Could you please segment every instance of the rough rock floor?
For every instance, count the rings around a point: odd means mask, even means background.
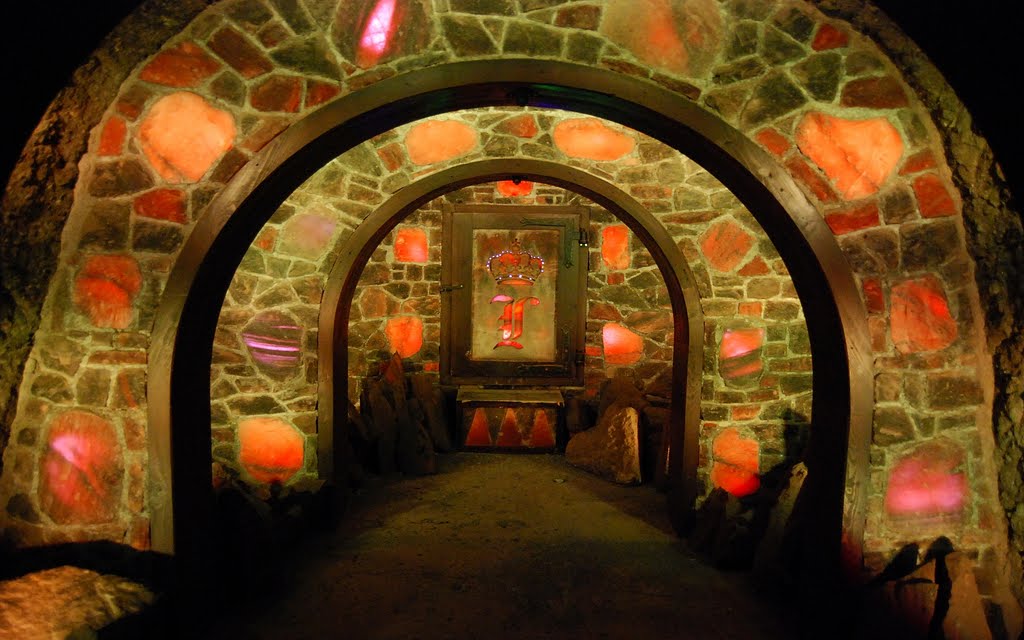
[[[254,597],[228,612],[209,629],[208,638],[270,639],[371,638],[415,639],[454,638],[633,638],[768,639],[793,637],[775,609],[753,593],[744,574],[725,574],[702,563],[669,528],[663,495],[648,487],[618,487],[569,466],[561,456],[462,454],[441,458],[437,476],[383,480],[357,495],[342,525],[333,533],[310,539],[293,558],[278,593]]]

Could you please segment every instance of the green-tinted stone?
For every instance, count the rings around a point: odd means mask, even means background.
[[[759,41],[759,24],[751,21],[743,21],[735,26],[730,36],[725,52],[727,60],[731,60],[756,53]]]
[[[457,55],[462,56],[471,56],[495,53],[496,47],[493,41],[481,24],[478,18],[472,16],[454,15],[443,16],[442,24],[445,35]]]
[[[793,69],[793,75],[815,100],[832,101],[836,96],[842,73],[842,63],[841,56],[834,52],[816,54],[797,64]]]
[[[766,26],[763,47],[763,56],[770,64],[777,65],[798,59],[805,55],[805,49],[787,35],[774,27]]]
[[[311,74],[333,79],[339,77],[339,71],[330,48],[322,38],[314,36],[300,41],[291,42],[276,49],[271,53],[272,60],[287,68],[306,74]]]
[[[568,36],[567,56],[570,60],[587,64],[595,64],[599,58],[603,45],[603,40],[590,34],[584,33],[573,33]]]
[[[718,113],[727,121],[735,122],[750,97],[750,88],[746,86],[733,86],[707,93],[705,97],[705,104]]]
[[[214,96],[224,101],[234,105],[239,106],[244,103],[246,94],[246,88],[244,83],[238,75],[230,70],[226,70],[215,78],[211,84],[211,90]]]
[[[801,11],[795,8],[781,10],[775,17],[773,21],[780,29],[798,41],[806,43],[809,39],[814,30],[815,26],[813,20]]]
[[[511,0],[449,0],[449,4],[450,10],[454,12],[469,13],[484,15],[514,15],[516,11],[515,3]]]
[[[795,84],[782,71],[776,71],[767,76],[757,84],[750,99],[743,108],[741,119],[744,128],[754,128],[787,114],[805,104],[807,100],[805,96]]]
[[[132,248],[136,251],[171,254],[177,251],[184,239],[181,227],[177,225],[139,220],[135,222],[132,234]]]
[[[750,57],[725,65],[720,66],[715,69],[713,75],[713,81],[719,85],[725,85],[740,81],[758,77],[764,73],[767,67],[761,60],[755,57]]]
[[[504,43],[504,52],[509,53],[546,56],[556,56],[561,54],[563,42],[563,36],[562,32],[539,25],[523,23],[512,23],[506,33]]]
[[[99,201],[92,207],[83,223],[79,245],[80,249],[86,250],[91,249],[107,251],[114,251],[126,248],[129,228],[130,205],[122,202],[109,202]]]
[[[299,1],[300,0],[269,0],[277,12],[288,24],[296,34],[303,34],[313,30],[314,26],[311,20],[307,15]]]

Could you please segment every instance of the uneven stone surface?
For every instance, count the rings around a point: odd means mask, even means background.
[[[162,98],[153,106],[140,126],[137,142],[153,168],[166,180],[173,183],[198,181],[229,148],[233,147],[236,130],[233,117],[228,113],[214,107],[198,95],[186,92],[178,92]]]
[[[721,44],[722,19],[717,4],[711,0],[611,0],[606,7],[601,29],[611,40],[634,52],[637,57],[652,66],[689,76],[699,76],[714,59]]]
[[[945,294],[939,282],[933,276],[911,280],[896,285],[892,288],[890,321],[893,342],[901,353],[912,353],[942,349],[952,344],[958,333],[956,321],[952,317]]]
[[[805,115],[798,127],[796,140],[800,150],[818,165],[831,179],[842,196],[849,200],[865,197],[878,191],[893,172],[902,155],[904,147],[903,141],[898,131],[887,119],[850,120],[819,113]]]
[[[408,132],[404,144],[413,163],[421,165],[431,164],[459,157],[467,153],[477,145],[477,133],[472,128],[460,122],[449,120],[433,120],[416,125]]]
[[[636,143],[633,137],[623,132],[612,129],[599,120],[592,118],[579,118],[562,121],[554,128],[553,137],[555,145],[567,155],[571,157],[584,158],[601,161],[609,161],[618,159],[632,151]]]
[[[636,409],[628,407],[606,411],[594,428],[575,434],[567,445],[565,454],[566,462],[621,484],[635,484],[641,481],[639,446],[639,415]]]

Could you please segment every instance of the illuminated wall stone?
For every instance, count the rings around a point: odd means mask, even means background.
[[[640,360],[643,356],[644,343],[641,337],[620,324],[614,323],[605,324],[602,330],[604,358],[607,363],[623,365],[632,364]]]
[[[521,197],[530,195],[534,188],[534,183],[530,181],[520,181],[517,183],[511,180],[497,181],[496,188],[499,194],[506,197]]]
[[[93,256],[88,258],[75,279],[74,304],[87,315],[94,326],[104,328],[125,329],[131,324],[133,317],[133,302],[141,289],[142,279],[138,264],[135,259],[129,256]]]
[[[140,78],[145,81],[177,88],[186,88],[195,87],[215,73],[222,65],[213,59],[201,48],[192,42],[184,42],[160,53],[140,71]]]
[[[611,128],[598,119],[592,118],[578,118],[562,121],[555,127],[553,136],[555,145],[567,155],[573,157],[602,161],[616,160],[631,152],[635,146],[635,139],[626,133]]]
[[[302,330],[295,319],[279,311],[272,310],[260,313],[246,326],[242,333],[242,338],[254,361],[265,373],[275,378],[286,378],[296,375],[299,370]]]
[[[902,353],[912,353],[937,350],[946,348],[956,339],[958,332],[957,325],[951,314],[946,296],[938,280],[931,276],[923,278],[911,280],[893,286],[891,294],[891,314],[890,319],[892,339],[897,349]]]
[[[394,247],[395,259],[400,262],[426,263],[428,259],[428,241],[426,231],[420,228],[403,228],[398,231],[395,238]]]
[[[623,269],[628,268],[630,259],[629,246],[629,229],[623,225],[606,226],[602,231],[601,254],[605,267],[612,269]]]
[[[244,469],[258,482],[269,483],[285,483],[303,467],[305,440],[301,433],[285,421],[275,418],[251,418],[242,421],[238,428],[239,450],[239,460]]]
[[[82,411],[68,411],[55,418],[51,424],[46,439],[47,447],[41,459],[39,498],[41,508],[55,522],[62,524],[93,524],[112,521],[120,507],[123,468],[122,453],[112,424],[96,415]]]
[[[903,140],[894,126],[886,118],[876,118],[864,120],[851,120],[820,113],[812,113],[805,116],[799,124],[796,137],[800,150],[819,166],[829,177],[841,195],[848,200],[858,199],[876,193],[892,174],[901,158],[904,150]]]
[[[225,151],[233,146],[236,132],[233,118],[230,114],[214,107],[201,97],[193,93],[179,92],[164,97],[154,104],[140,126],[138,143],[152,167],[166,180],[173,183],[194,182],[200,180]]]
[[[281,251],[286,254],[307,259],[319,259],[327,248],[338,226],[336,221],[326,213],[314,210],[297,214],[284,223],[281,233]]]
[[[606,7],[602,30],[610,39],[632,51],[641,60],[649,65],[686,75],[700,76],[717,55],[722,35],[722,20],[717,4],[711,0],[611,0]]]
[[[725,490],[732,495],[740,497],[753,493],[760,487],[759,468],[759,445],[757,440],[742,436],[736,428],[730,428],[721,432],[713,442],[712,454],[715,460],[711,472],[711,479],[714,485]]]
[[[432,120],[416,125],[410,130],[405,139],[405,145],[410,159],[416,164],[424,165],[436,163],[462,156],[470,152],[477,145],[477,132],[465,123],[449,120]]]
[[[885,496],[886,511],[891,517],[903,519],[956,518],[962,514],[969,499],[969,492],[964,453],[957,445],[948,441],[938,441],[919,446],[914,451],[899,459],[890,470]]]
[[[403,358],[409,357],[417,353],[423,345],[423,321],[417,316],[405,316],[403,317],[389,318],[385,326],[385,330],[391,349]]]
[[[766,332],[764,328],[741,328],[737,329],[728,329],[723,332],[719,353],[719,371],[722,377],[729,383],[736,385],[746,385],[754,383],[758,380],[764,368],[762,357],[762,353]]]
[[[730,271],[736,268],[743,260],[754,243],[753,237],[732,221],[725,221],[715,225],[702,236],[701,245],[701,250],[715,268],[721,271]]]

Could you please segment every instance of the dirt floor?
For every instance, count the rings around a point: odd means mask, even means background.
[[[666,515],[665,497],[650,487],[618,487],[569,466],[561,456],[477,454],[463,453],[442,458],[438,475],[413,479],[400,477],[379,481],[358,494],[337,531],[307,539],[291,561],[280,592],[252,598],[215,623],[207,637],[246,639],[356,638],[360,639],[633,638],[767,639],[792,637],[775,609],[753,593],[744,574],[725,574],[701,562],[672,531]]]

